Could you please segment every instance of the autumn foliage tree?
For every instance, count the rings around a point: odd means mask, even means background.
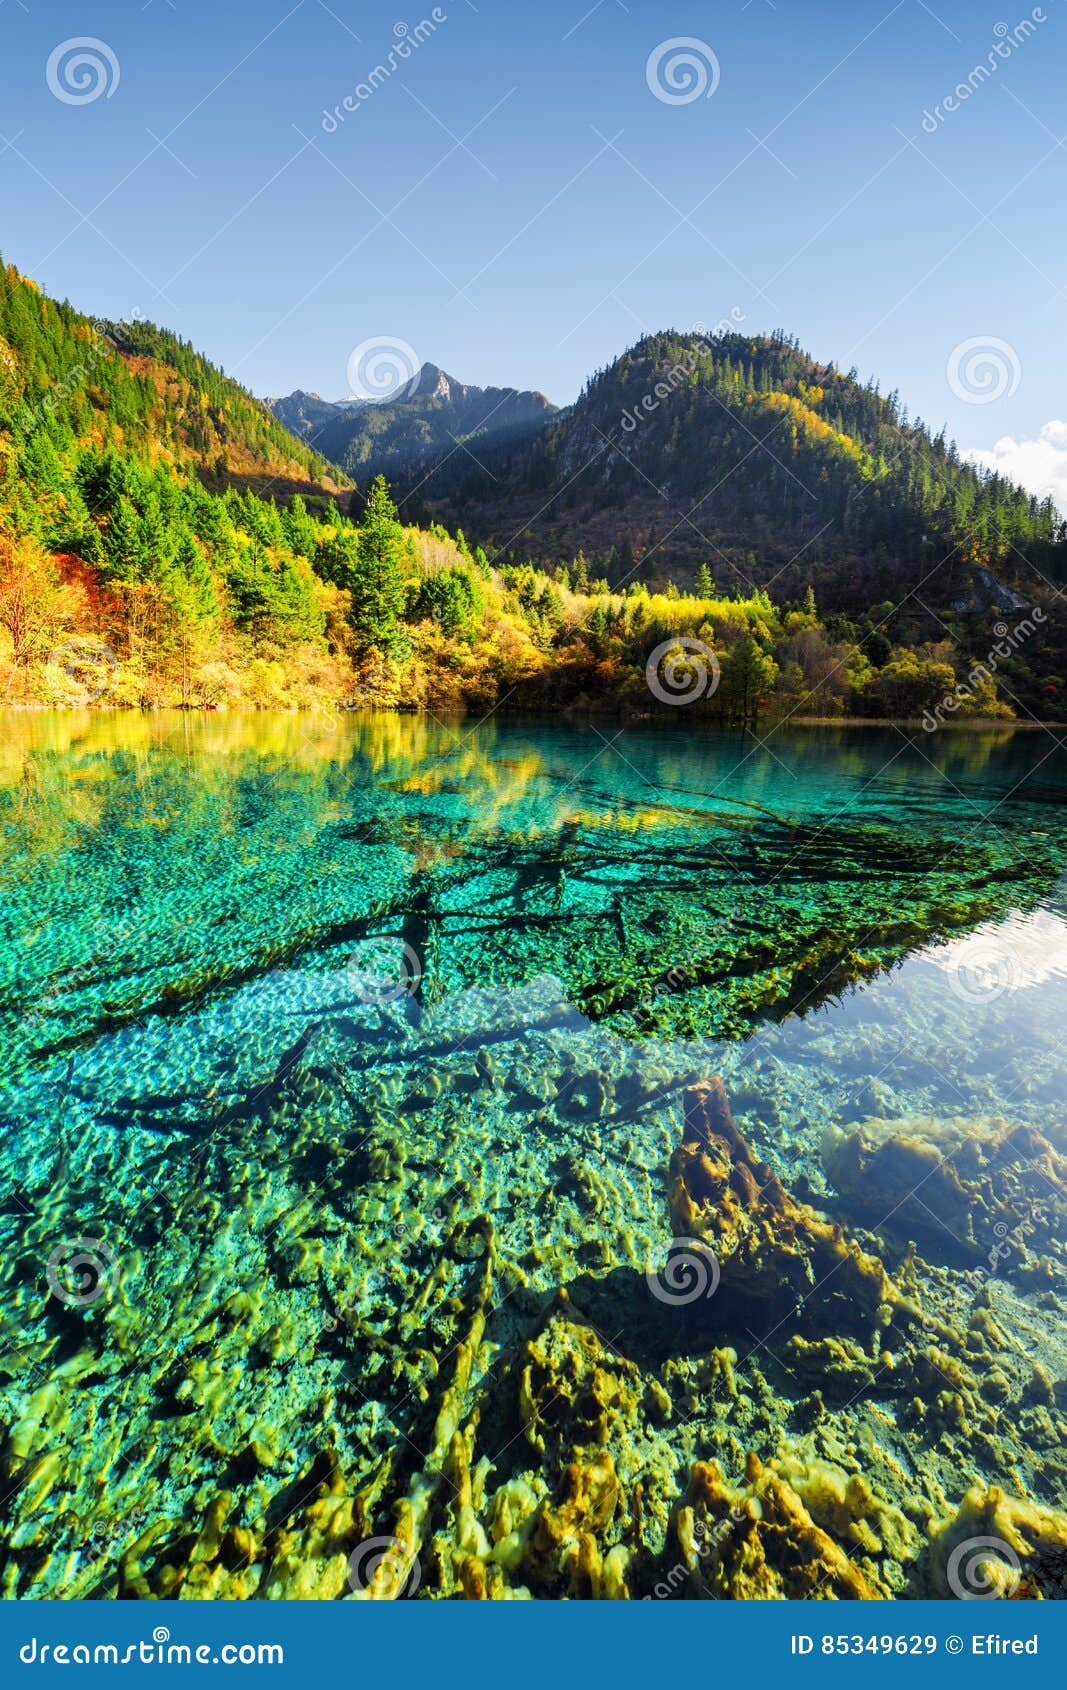
[[[79,589],[65,582],[55,559],[30,536],[16,537],[0,530],[0,625],[6,630],[11,642],[11,663],[17,668],[47,653],[59,638],[77,624],[84,611],[84,597]]]

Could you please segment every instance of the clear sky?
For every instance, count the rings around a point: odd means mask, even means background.
[[[899,389],[913,413],[1067,497],[1067,395],[1063,395],[1067,149],[1060,143],[1067,50],[1066,0],[930,0],[720,0],[446,0],[436,9],[417,0],[0,0],[0,250],[51,291],[100,316],[146,315],[177,329],[261,396],[307,387],[334,399],[349,391],[349,354],[364,342],[397,341],[469,382],[539,388],[560,404],[644,330],[714,324],[734,310],[749,331],[783,327],[815,355]],[[65,42],[92,36],[89,68]],[[689,70],[664,42],[691,39]]]

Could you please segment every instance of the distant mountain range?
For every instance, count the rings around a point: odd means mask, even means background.
[[[727,663],[723,708],[765,682],[779,702],[894,717],[919,715],[965,674],[973,713],[1012,707],[1066,719],[1067,539],[1053,506],[975,468],[873,385],[813,360],[785,337],[651,335],[592,378],[575,405],[558,411],[541,394],[465,386],[431,364],[388,403],[330,402],[303,392],[269,408],[175,334],[145,322],[100,322],[47,295],[13,264],[0,264],[0,679],[10,700],[79,699],[77,651],[106,655],[108,701],[145,706],[225,700],[287,708],[322,698],[485,708],[505,697],[550,710],[595,699],[645,699],[647,658],[672,633],[702,639],[706,617]],[[408,529],[395,522],[388,493],[365,497],[380,469],[398,494]],[[974,691],[990,662],[1004,697]],[[49,654],[75,651],[58,672]],[[662,594],[624,591],[639,580]]]
[[[267,402],[273,413],[294,435],[360,480],[383,472],[387,477],[412,479],[457,451],[473,463],[480,446],[526,438],[536,433],[557,410],[542,394],[507,388],[481,388],[463,384],[429,362],[390,401],[373,403],[365,400],[327,401],[315,394],[301,391]]]
[[[375,474],[386,474],[407,520],[458,526],[497,556],[551,562],[583,552],[613,582],[638,573],[651,583],[690,583],[702,563],[728,588],[774,580],[777,592],[801,592],[811,582],[842,608],[898,596],[933,573],[932,595],[944,606],[987,600],[989,576],[1026,593],[1044,578],[1067,579],[1065,531],[1053,506],[961,459],[953,443],[912,420],[896,396],[813,358],[784,336],[651,334],[591,378],[577,402],[561,411],[538,393],[468,387],[430,363],[388,403],[330,403],[304,392],[271,403],[275,417],[364,488]]]

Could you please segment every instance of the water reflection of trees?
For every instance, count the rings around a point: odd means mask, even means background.
[[[915,750],[893,731],[784,733],[766,750],[749,735],[627,729],[621,735],[557,723],[440,721],[428,716],[36,712],[9,716],[0,748],[0,824],[6,844],[0,879],[11,941],[3,971],[23,995],[88,1001],[99,982],[92,923],[106,924],[112,978],[98,995],[125,1008],[170,994],[174,1002],[269,968],[317,963],[370,932],[400,933],[449,984],[486,976],[508,984],[529,969],[555,973],[597,1013],[638,1013],[660,979],[680,970],[699,1018],[730,992],[743,1019],[766,999],[790,1001],[787,975],[845,983],[869,962],[901,953],[933,932],[995,915],[990,886],[1021,906],[1054,876],[1045,871],[1062,844],[1056,824],[998,814],[998,827],[983,830],[973,794],[994,805],[1046,755],[1030,735],[943,735]],[[1039,775],[1045,799],[1062,773],[1050,758]],[[871,956],[854,960],[851,949],[860,933]],[[97,1015],[100,1004],[81,1005],[78,1026]]]

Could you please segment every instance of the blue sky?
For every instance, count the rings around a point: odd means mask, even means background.
[[[644,330],[712,324],[734,311],[751,332],[782,326],[816,355],[875,376],[936,427],[944,421],[963,447],[999,449],[1005,466],[1032,479],[1067,477],[1063,384],[1065,148],[1059,145],[1067,38],[1064,2],[881,1],[729,0],[713,5],[671,0],[445,0],[438,8],[405,0],[355,5],[323,0],[0,0],[0,249],[54,292],[99,315],[146,314],[175,328],[261,395],[304,387],[341,397],[353,347],[397,340],[466,381],[539,387],[560,403]],[[90,36],[106,93],[84,100],[61,46]],[[690,83],[658,80],[649,56],[676,37],[697,42]],[[424,20],[429,24],[405,58],[387,55]],[[691,93],[701,76],[712,94],[668,102],[661,93]],[[375,64],[389,70],[367,96]],[[662,79],[679,49],[662,50]]]

